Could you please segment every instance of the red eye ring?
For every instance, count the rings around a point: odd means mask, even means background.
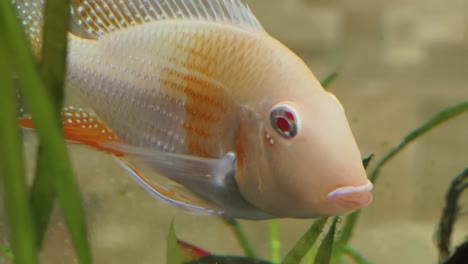
[[[290,107],[286,105],[282,104],[276,106],[271,110],[270,115],[270,121],[272,126],[276,131],[277,133],[286,138],[290,138],[294,137],[297,133],[297,116],[294,110]]]

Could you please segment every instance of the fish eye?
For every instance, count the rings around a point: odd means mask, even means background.
[[[270,113],[270,121],[272,126],[276,131],[280,135],[288,139],[296,136],[298,128],[298,120],[297,115],[293,108],[287,105],[283,104],[279,104],[274,107],[273,108]]]

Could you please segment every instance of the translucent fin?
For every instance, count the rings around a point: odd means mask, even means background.
[[[121,142],[118,136],[98,117],[91,111],[78,107],[70,106],[63,109],[62,114],[62,122],[65,139],[72,142],[82,144],[96,149],[101,151],[110,153],[117,156],[122,156],[123,153],[115,150],[107,148],[100,143],[109,142]],[[24,116],[19,119],[21,127],[28,129],[34,129],[34,126],[32,118],[28,116]]]
[[[234,170],[234,163],[235,157],[231,154],[219,159],[211,158],[206,158],[193,156],[160,151],[133,146],[119,143],[104,142],[100,145],[109,149],[129,155],[133,155],[137,156],[146,162],[154,170],[177,182],[185,183],[187,181],[208,181],[212,184],[215,184],[218,180],[221,185],[224,178],[229,171]]]
[[[106,33],[136,25],[152,21],[173,20],[196,20],[228,24],[247,29],[257,31],[263,31],[262,26],[246,5],[241,3],[240,0],[92,0],[72,0],[72,7],[73,15],[79,25],[85,29],[88,34],[96,38]]]
[[[116,158],[118,163],[146,190],[152,195],[163,201],[183,208],[191,212],[206,214],[221,214],[218,209],[207,203],[203,200],[195,196],[177,184],[173,182],[164,181],[164,177],[157,180],[148,180],[134,165],[124,158]],[[155,178],[154,172],[145,171],[144,175],[151,175]]]
[[[235,178],[235,167],[236,161],[234,153],[229,153],[221,158],[205,158],[159,151],[117,143],[101,143],[105,147],[124,154],[121,160],[127,161],[126,165],[127,169],[131,167],[138,168],[129,170],[134,178],[149,191],[164,200],[194,211],[212,213],[232,217],[250,219],[266,219],[277,218],[254,207],[244,199],[238,188]],[[138,175],[131,171],[139,171],[144,173]],[[181,195],[186,198],[181,200]]]
[[[26,34],[29,38],[34,53],[36,57],[40,57],[41,53],[42,45],[42,36],[43,18],[44,0],[12,0],[11,2],[17,12],[17,17],[21,22]]]

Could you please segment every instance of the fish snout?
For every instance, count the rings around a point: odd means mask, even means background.
[[[327,195],[327,199],[333,204],[337,206],[346,210],[352,211],[368,205],[371,203],[373,198],[372,193],[373,185],[369,180],[366,184],[359,186],[346,186],[338,188],[334,190]]]

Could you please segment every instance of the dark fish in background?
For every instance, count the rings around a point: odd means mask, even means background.
[[[444,264],[468,264],[468,240],[457,247],[455,251],[450,257]]]

